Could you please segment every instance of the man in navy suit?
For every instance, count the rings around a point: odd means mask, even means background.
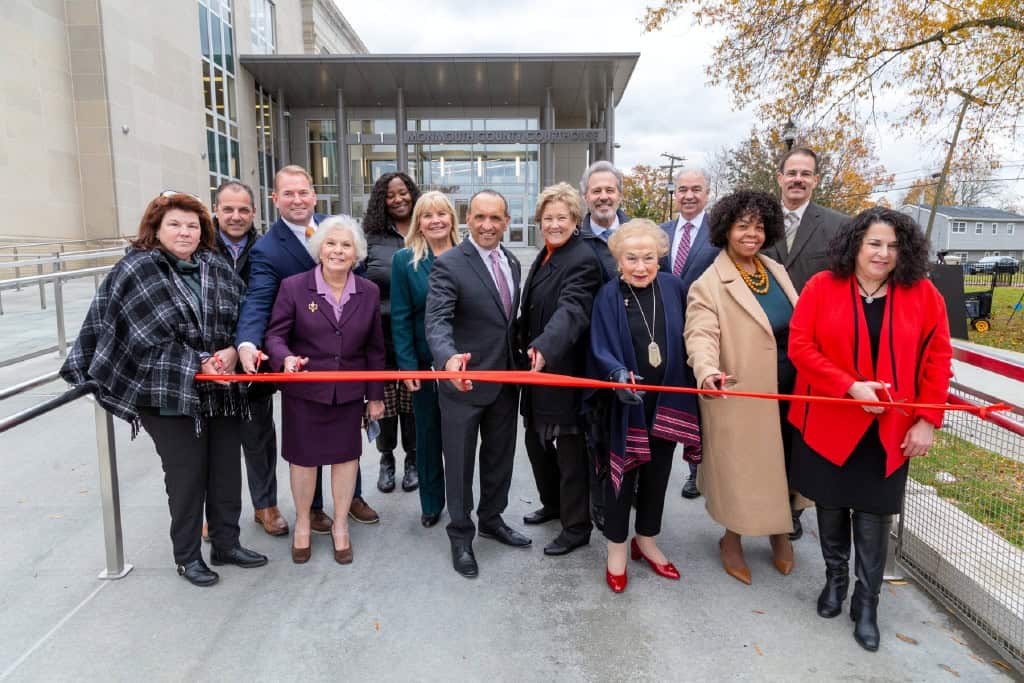
[[[710,266],[720,250],[711,244],[709,237],[709,227],[705,210],[708,197],[708,185],[705,173],[699,169],[683,168],[675,177],[674,204],[679,213],[678,218],[660,225],[669,237],[670,251],[661,261],[660,266],[662,271],[671,273],[681,279],[684,285],[684,298],[688,293],[689,287]],[[700,496],[696,483],[697,465],[690,463],[690,474],[681,492],[684,498],[692,499]],[[688,386],[695,387],[696,382],[687,364],[685,379]]]
[[[325,216],[314,213],[316,196],[309,173],[298,165],[288,165],[279,170],[275,176],[272,199],[280,217],[257,243],[250,253],[251,272],[247,291],[240,315],[236,336],[239,359],[245,372],[255,373],[261,360],[268,358],[260,350],[280,283],[285,278],[311,269],[316,265],[306,249],[306,241],[316,230],[316,226]],[[312,532],[320,534],[330,533],[333,520],[323,511],[322,478],[319,468],[312,506]],[[373,523],[379,521],[379,516],[361,497],[361,476],[357,475],[355,495],[348,515],[356,522]]]

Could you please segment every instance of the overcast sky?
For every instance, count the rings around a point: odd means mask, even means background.
[[[639,19],[652,0],[559,0],[473,1],[467,0],[391,0],[387,2],[336,2],[371,52],[385,53],[506,52],[640,52],[641,56],[617,111],[616,139],[622,146],[616,153],[616,164],[626,169],[638,164],[659,165],[662,152],[683,156],[698,165],[722,146],[731,147],[745,138],[756,121],[751,111],[734,111],[727,88],[708,86],[705,71],[717,35],[705,28],[691,26],[689,19],[681,15],[656,34],[643,34]],[[876,131],[878,156],[889,172],[896,173],[896,187],[908,186],[914,178],[940,169],[943,155],[942,140],[951,137],[952,124],[945,130],[934,131],[929,136],[897,135],[886,129]],[[1008,165],[999,174],[1016,180],[1004,186],[1020,203],[1024,192],[1024,146],[1019,141],[1015,149],[1006,143],[1003,159]],[[903,190],[894,190],[888,194],[892,202],[901,198]]]

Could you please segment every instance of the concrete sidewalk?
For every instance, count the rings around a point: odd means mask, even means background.
[[[175,575],[167,532],[169,519],[159,462],[146,434],[130,442],[125,424],[116,423],[126,552],[136,569],[120,582],[97,581],[104,559],[91,402],[81,400],[0,436],[0,512],[5,520],[0,575],[0,680],[269,680],[361,678],[371,680],[581,680],[873,680],[878,681],[1011,680],[1011,675],[990,662],[998,656],[912,583],[884,586],[881,604],[882,648],[874,655],[854,643],[849,618],[820,619],[813,606],[824,575],[811,512],[805,516],[806,537],[795,543],[797,567],[788,578],[773,569],[766,539],[748,539],[744,545],[755,583],[748,588],[723,573],[716,552],[721,530],[706,515],[702,502],[680,499],[685,467],[677,461],[667,497],[661,547],[684,575],[680,583],[664,580],[639,563],[629,563],[630,585],[623,595],[613,595],[604,584],[604,541],[597,533],[589,546],[561,559],[544,557],[540,548],[557,533],[556,524],[524,528],[520,517],[537,506],[530,468],[520,443],[506,520],[535,539],[530,550],[514,550],[481,538],[475,543],[482,576],[472,582],[453,573],[443,524],[427,531],[420,526],[417,494],[376,492],[376,452],[369,446],[362,457],[367,498],[382,513],[381,525],[353,527],[354,564],[343,568],[332,561],[330,537],[315,537],[312,562],[298,567],[289,560],[290,537],[270,538],[254,525],[246,492],[242,518],[242,542],[272,557],[262,570],[221,569],[222,583],[210,589],[194,588]],[[0,388],[56,368],[59,361],[51,356],[0,369]],[[4,416],[64,390],[59,382],[2,403]],[[293,513],[285,465],[279,467],[280,506],[290,521]]]

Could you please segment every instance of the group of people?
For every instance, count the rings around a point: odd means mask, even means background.
[[[560,528],[543,553],[559,557],[589,543],[594,525],[606,536],[606,584],[617,594],[626,589],[629,556],[671,581],[681,574],[657,544],[676,444],[690,469],[682,497],[705,497],[708,515],[723,528],[718,551],[725,573],[748,585],[753,581],[742,538],[767,535],[775,569],[790,574],[802,509],[815,504],[826,579],[816,607],[823,618],[839,615],[848,593],[852,542],[856,582],[850,604],[856,641],[869,651],[879,648],[877,608],[891,519],[901,509],[909,458],[926,454],[943,411],[899,408],[902,401],[943,404],[949,384],[951,351],[944,301],[927,278],[927,244],[920,227],[904,214],[876,207],[849,218],[809,201],[819,179],[815,152],[799,147],[783,156],[776,174],[782,197],[743,189],[722,198],[707,212],[708,180],[700,169],[683,169],[675,178],[676,219],[660,225],[622,213],[623,174],[606,160],[588,166],[577,189],[563,182],[541,190],[534,215],[544,244],[527,271],[502,241],[510,221],[508,201],[496,190],[480,190],[469,202],[464,239],[450,198],[437,191],[422,192],[404,172],[384,174],[374,186],[362,224],[348,216],[318,216],[311,177],[298,165],[277,172],[273,198],[281,217],[262,238],[252,229],[253,193],[232,181],[218,188],[213,220],[198,198],[167,191],[149,203],[132,248],[101,285],[62,375],[72,383],[96,382],[103,406],[151,434],[163,464],[177,572],[198,586],[219,579],[202,559],[200,539],[205,508],[213,565],[261,566],[267,558],[239,545],[242,447],[256,519],[270,535],[287,535],[290,529],[277,507],[272,384],[198,381],[194,375],[337,370],[524,370],[614,381],[615,390],[465,380],[281,382],[281,453],[288,462],[295,513],[291,553],[296,564],[310,560],[314,533],[331,534],[337,563],[354,561],[348,519],[369,524],[380,519],[362,497],[359,464],[364,429],[380,451],[378,490],[394,491],[399,431],[405,456],[401,488],[419,491],[423,527],[437,524],[446,505],[453,569],[464,577],[479,575],[473,544],[476,535],[522,549],[533,541],[505,521],[520,416],[541,506],[522,519],[529,526],[558,520]],[[323,511],[320,470],[329,464],[334,520]],[[790,401],[719,396],[729,390],[794,396]],[[802,400],[817,396],[855,398],[861,406]],[[652,390],[660,386],[709,389],[703,395]],[[473,482],[478,462],[480,499],[474,507]]]

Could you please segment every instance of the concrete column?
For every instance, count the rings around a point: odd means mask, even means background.
[[[606,159],[606,146],[599,143],[594,145],[594,152],[592,162]],[[606,112],[599,107],[596,109],[597,115],[598,128],[606,128]]]
[[[542,143],[543,163],[542,184],[545,188],[554,183],[554,143]],[[555,115],[551,93],[551,87],[547,87],[545,95],[545,103],[543,111],[543,123],[542,128],[546,130],[553,130],[555,127]]]
[[[286,103],[283,89],[279,89],[276,96],[277,102],[275,127],[277,132],[277,146],[276,155],[279,168],[290,164],[290,138],[286,124],[285,109]]]
[[[396,95],[396,165],[399,172],[407,172],[408,162],[408,150],[404,140],[404,132],[407,126],[407,121],[403,88],[398,88]],[[421,179],[416,179],[418,184]]]
[[[607,131],[607,136],[605,146],[605,159],[614,164],[615,119],[614,88],[609,88],[607,92],[607,102],[605,108],[605,127]]]
[[[346,141],[347,133],[347,112],[345,108],[343,93],[342,89],[337,89],[336,124],[336,157],[338,172],[338,192],[340,213],[351,215],[352,204],[350,176],[350,158],[348,146]]]

